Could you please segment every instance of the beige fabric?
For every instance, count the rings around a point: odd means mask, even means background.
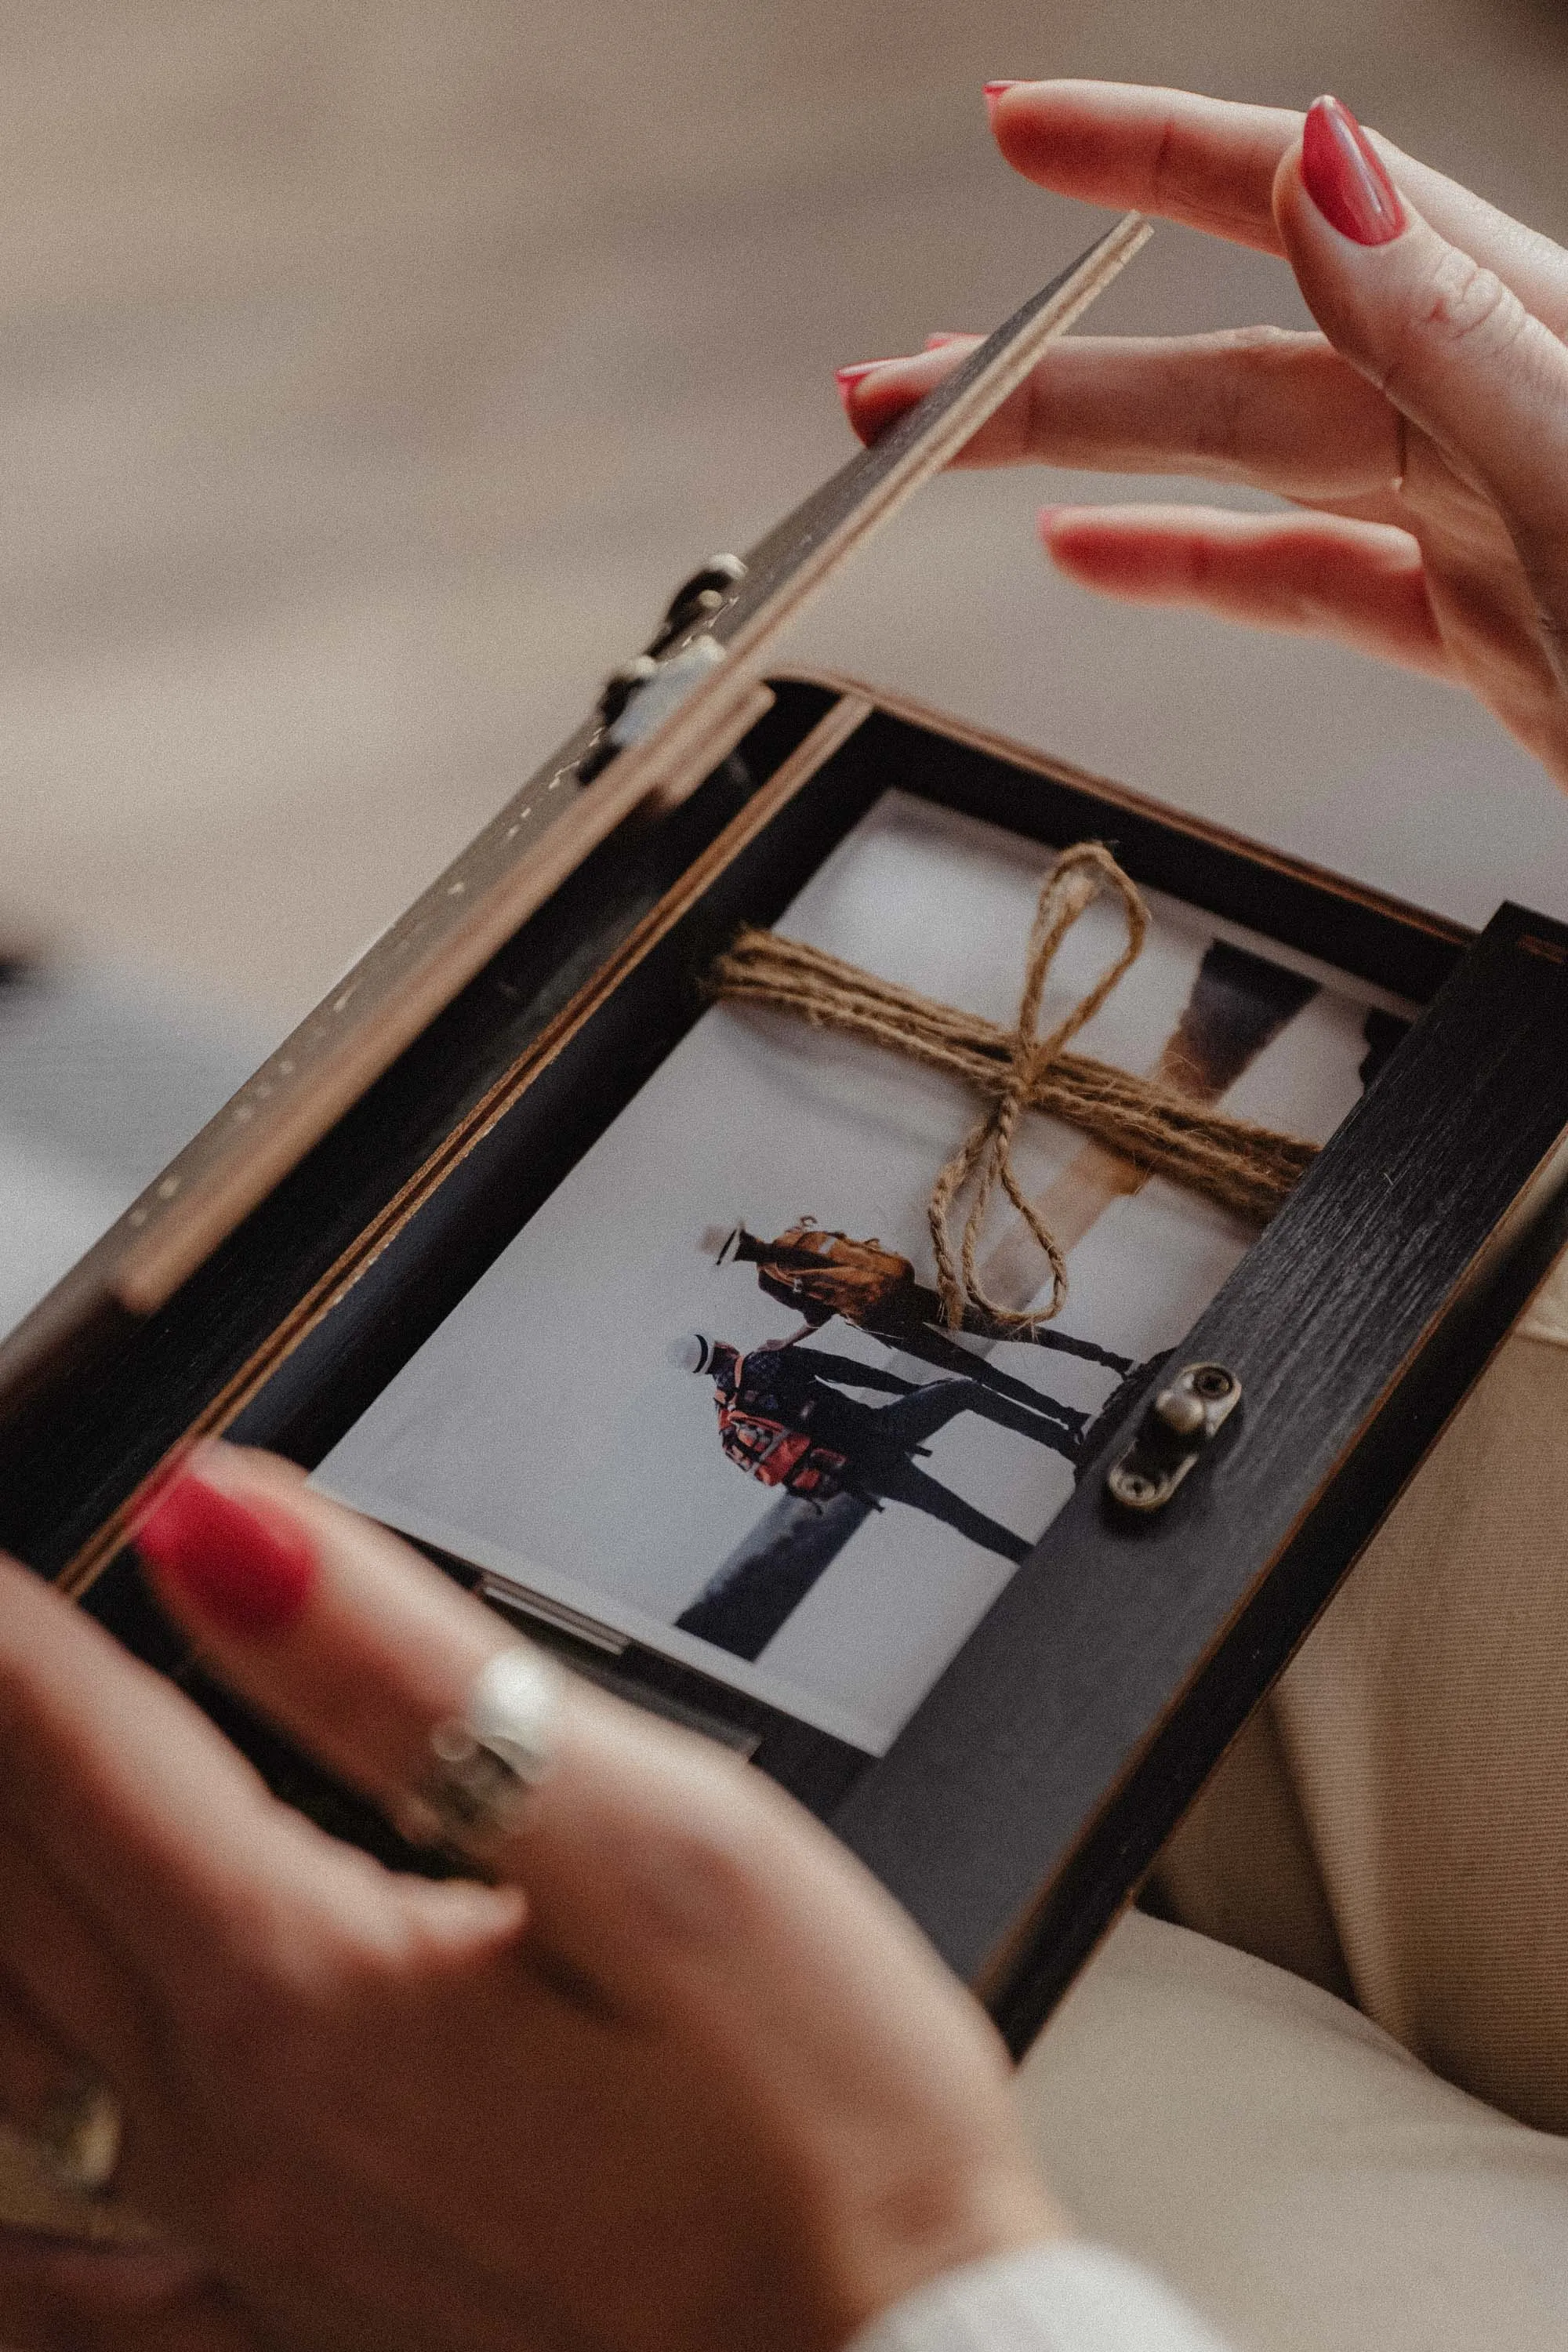
[[[1021,2070],[1017,2095],[1049,2179],[1088,2233],[1151,2265],[1240,2352],[1558,2352],[1568,2340],[1568,2142],[1516,2125],[1436,2078],[1359,2012],[1291,1974],[1136,1913],[1122,1923],[1080,1980]]]
[[[1156,1885],[1177,1918],[1354,1996],[1364,2011],[1442,2075],[1531,2125],[1568,2131],[1568,1260],[1483,1378],[1162,1862]]]

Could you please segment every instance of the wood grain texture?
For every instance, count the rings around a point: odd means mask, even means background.
[[[1505,1327],[1444,1325],[1497,1231],[1568,1130],[1568,971],[1520,945],[1544,926],[1504,908],[1188,1336],[1179,1356],[1224,1363],[1241,1379],[1245,1401],[1225,1436],[1157,1520],[1130,1523],[1113,1511],[1092,1471],[878,1769],[857,1787],[834,1826],[903,1901],[959,1971],[983,1980],[1021,2044],[1063,1983],[1033,1944],[1028,1923],[1041,1913],[1080,1958],[1120,1906],[1195,1789],[1152,1743],[1185,1698],[1203,1708],[1203,1769],[1210,1766],[1439,1430],[1435,1388],[1420,1412],[1402,1389],[1426,1350],[1463,1349],[1449,1409]],[[1050,1889],[1091,1837],[1118,1856],[1070,1922],[1048,1912]],[[1516,1238],[1513,1284],[1498,1265],[1489,1277],[1516,1306],[1519,1282],[1562,1228],[1559,1203],[1542,1199],[1539,1223]],[[1270,1601],[1294,1621],[1264,1643],[1247,1612],[1271,1573],[1288,1580]],[[1201,1677],[1232,1643],[1249,1670],[1229,1677],[1230,1718]],[[1385,1418],[1376,1491],[1346,1476]]]
[[[532,1055],[539,1039],[628,937],[663,900],[758,788],[751,769],[724,766],[700,793],[654,827],[626,829],[611,839],[488,966],[160,1312],[138,1320],[110,1305],[90,1323],[68,1325],[33,1380],[15,1391],[0,1415],[0,1538],[20,1557],[56,1576],[234,1381],[308,1293],[353,1257],[365,1234],[514,1065]],[[765,775],[782,763],[839,698],[821,690],[796,693],[750,738]],[[645,1050],[662,1050],[657,1028]]]

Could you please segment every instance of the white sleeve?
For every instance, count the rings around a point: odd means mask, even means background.
[[[1226,2352],[1220,2340],[1163,2286],[1131,2263],[1106,2250],[1063,2239],[962,2267],[918,2290],[859,2331],[845,2352]]]

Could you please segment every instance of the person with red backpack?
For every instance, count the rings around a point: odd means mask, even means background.
[[[914,1458],[930,1451],[926,1441],[962,1412],[973,1412],[1074,1460],[1089,1416],[1042,1396],[1026,1407],[970,1377],[952,1375],[919,1385],[880,1367],[791,1341],[767,1341],[743,1354],[728,1343],[694,1333],[670,1351],[678,1367],[713,1379],[721,1446],[729,1459],[763,1484],[821,1505],[847,1492],[879,1507],[891,1500],[925,1511],[963,1537],[1018,1565],[1033,1544],[975,1508],[921,1468]],[[888,1391],[896,1401],[885,1406],[870,1406],[845,1391]]]

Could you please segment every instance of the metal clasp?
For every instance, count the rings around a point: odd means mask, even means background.
[[[578,763],[580,780],[589,782],[622,750],[646,739],[724,658],[723,649],[708,632],[708,625],[731,601],[746,573],[746,564],[731,554],[718,555],[678,589],[648,647],[610,674],[599,698],[599,732]]]
[[[1106,1472],[1106,1489],[1116,1502],[1142,1515],[1156,1512],[1167,1504],[1239,1403],[1242,1391],[1238,1379],[1224,1366],[1211,1363],[1187,1364],[1163,1386],[1145,1412],[1132,1444]]]
[[[700,621],[706,628],[732,597],[748,572],[745,563],[732,553],[717,555],[677,589],[658,629],[647,650],[654,657],[661,656],[693,624]]]

